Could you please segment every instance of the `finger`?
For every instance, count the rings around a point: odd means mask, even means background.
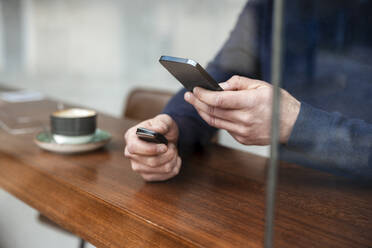
[[[254,96],[255,95],[248,91],[212,91],[204,89],[199,87],[195,87],[193,91],[196,98],[205,103],[211,106],[217,107],[225,109],[239,109],[251,106]]]
[[[180,158],[181,157],[177,157],[177,161],[176,164],[173,169],[172,172],[165,174],[142,173],[141,175],[143,178],[145,180],[150,182],[151,181],[162,181],[167,180],[179,174],[182,162]]]
[[[169,127],[173,125],[174,123],[173,119],[167,114],[161,114],[157,115],[154,119],[155,119],[163,123],[167,126]]]
[[[168,147],[168,148],[167,152],[157,156],[145,156],[141,155],[131,154],[126,155],[127,157],[136,162],[152,168],[163,166],[165,164],[170,162],[177,154],[176,150],[177,149]]]
[[[133,154],[149,156],[153,156],[161,154],[166,152],[168,148],[165,144],[159,144],[148,142],[141,140],[134,134],[130,134],[128,138],[128,141],[126,147],[128,154]]]
[[[238,142],[244,145],[251,145],[255,144],[248,138],[250,137],[245,137],[235,133],[231,132],[229,132],[232,137]]]
[[[140,127],[146,128],[159,133],[163,134],[167,133],[173,122],[172,118],[169,115],[165,114],[161,114],[156,116],[155,117],[144,121],[135,126],[137,127],[135,128]]]
[[[154,118],[151,119],[150,118],[146,124],[149,126],[144,127],[153,131],[158,132],[162,134],[166,134],[167,133],[169,129],[171,124],[170,117],[168,118],[165,117],[168,115],[159,115]]]
[[[137,127],[135,126],[133,127],[132,127],[126,131],[126,134],[125,132],[124,137],[125,143],[128,143],[130,135],[136,132]]]
[[[191,93],[186,91],[185,96],[185,100],[194,106],[198,111],[202,111],[208,114],[221,119],[232,121],[241,121],[241,116],[245,114],[246,113],[243,113],[239,110],[230,110],[222,109],[218,107],[211,106],[201,101],[197,98]]]
[[[246,77],[235,75],[225,82],[220,84],[221,87],[225,90],[235,91],[240,90],[248,90],[258,88],[258,87],[263,85],[267,83],[264,82],[259,80],[251,79]]]
[[[171,142],[175,142],[177,140],[178,136],[178,127],[176,123],[169,115],[165,114],[160,114],[153,118],[139,124],[137,127],[143,127],[162,134]]]
[[[270,140],[270,135],[269,133],[265,133],[259,132],[261,133],[256,133],[255,134],[254,129],[252,129],[243,136],[232,132],[228,132],[230,133],[232,137],[240,143],[246,145],[267,145]]]
[[[244,136],[248,131],[249,133],[249,128],[241,124],[239,124],[225,120],[221,119],[217,117],[212,116],[202,111],[198,111],[198,112],[202,119],[203,119],[210,125],[220,129],[224,129],[230,132],[236,133],[236,134]]]
[[[157,120],[158,120],[165,124],[166,128],[164,130],[160,130],[160,134],[161,133],[171,142],[177,142],[178,136],[178,132],[179,134],[177,123],[167,114],[162,114],[157,116]]]
[[[177,155],[176,155],[167,163],[166,163],[159,167],[150,167],[146,165],[139,163],[135,161],[132,161],[131,166],[132,166],[132,170],[138,173],[153,174],[168,174],[172,172],[174,167],[175,165],[176,167],[177,159]]]

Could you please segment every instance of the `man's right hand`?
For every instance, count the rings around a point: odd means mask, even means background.
[[[142,122],[128,130],[125,135],[125,139],[126,145],[124,153],[125,157],[129,158],[131,162],[131,166],[133,170],[141,175],[144,180],[149,181],[163,181],[171,178],[175,176],[179,173],[181,165],[181,159],[178,154],[177,145],[178,137],[179,133],[177,124],[169,115],[161,114],[153,118]],[[137,127],[143,127],[162,134],[168,139],[168,146],[164,144],[158,144],[144,141],[138,138],[136,134]]]

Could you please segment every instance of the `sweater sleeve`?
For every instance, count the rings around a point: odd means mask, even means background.
[[[224,82],[234,75],[247,76],[245,77],[258,78],[259,76],[259,44],[258,15],[259,15],[256,1],[248,1],[244,8],[240,14],[235,26],[223,46],[212,61],[208,65],[207,70],[214,78],[218,82]]]
[[[289,161],[336,174],[352,178],[357,178],[372,179],[372,125],[360,119],[350,119],[343,116],[339,112],[329,113],[313,107],[305,103],[301,103],[301,107],[299,115],[292,132],[287,145],[281,147],[282,159]]]

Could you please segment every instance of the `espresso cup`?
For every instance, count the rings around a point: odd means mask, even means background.
[[[78,144],[87,143],[92,140],[93,137],[96,130],[96,121],[97,113],[92,110],[77,108],[68,109],[57,111],[51,114],[50,118],[51,124],[51,131],[54,139],[56,143],[63,144]]]

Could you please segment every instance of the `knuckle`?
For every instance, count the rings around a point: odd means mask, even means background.
[[[240,76],[236,75],[232,76],[231,80],[234,81],[239,81],[240,80]]]
[[[193,95],[197,98],[200,98],[200,92],[195,86],[194,89],[192,91]]]
[[[131,165],[133,171],[138,172],[139,170],[139,166],[137,164],[133,163]]]
[[[217,96],[215,98],[215,106],[220,106],[224,104],[224,99],[222,95],[221,94],[217,94]]]
[[[173,168],[172,164],[170,163],[169,163],[165,165],[164,168],[165,173],[169,173],[172,172]]]
[[[130,158],[130,154],[127,148],[127,145],[124,150],[124,156],[128,158]]]
[[[208,106],[207,109],[207,113],[211,115],[214,115],[215,109],[216,108],[212,106]]]
[[[169,156],[169,160],[171,160],[174,156],[178,156],[178,151],[176,146],[174,146],[171,151],[170,155]]]
[[[180,171],[180,168],[182,167],[178,166],[175,171],[175,175],[178,175]]]
[[[245,144],[245,138],[241,136],[237,136],[236,138],[239,143],[244,144]]]
[[[244,126],[240,126],[238,129],[238,132],[243,135],[246,136],[249,134],[249,128],[248,128]]]
[[[132,154],[135,153],[136,148],[134,144],[133,143],[129,143],[127,146],[127,148],[128,152]]]
[[[238,75],[234,75],[232,78],[232,79],[231,83],[236,86],[238,86],[239,85],[242,78],[242,77]]]
[[[164,134],[168,132],[169,127],[166,123],[162,122],[161,123],[159,126],[159,130],[161,130],[161,134],[162,133]]]
[[[152,167],[156,167],[158,164],[158,160],[154,158],[149,158],[147,162],[148,166]]]
[[[216,122],[216,118],[212,116],[209,116],[208,120],[208,124],[212,125],[210,126],[215,126]]]
[[[155,154],[157,151],[157,146],[155,145],[151,145],[149,146],[146,145],[142,146],[143,153],[144,152],[150,154]]]
[[[166,153],[164,154],[167,155],[172,155],[176,150],[177,149],[175,144],[173,143],[169,143],[168,145],[168,149]]]
[[[238,135],[235,135],[233,136],[235,140],[244,145],[249,145],[250,141],[249,143],[249,137],[242,136]]]
[[[180,171],[181,167],[181,160],[178,156],[177,160],[177,164],[173,171],[174,175],[178,175]]]
[[[177,148],[174,144],[173,146],[170,146],[169,149],[170,151],[168,155],[167,153],[167,161],[171,161],[173,157],[174,158],[176,156],[178,156]]]
[[[134,126],[130,128],[126,131],[126,132],[124,136],[126,139],[130,139],[130,135],[133,133],[135,133],[135,131],[137,128],[138,127]]]
[[[173,176],[175,176],[179,174],[180,170],[179,168],[176,168],[173,173]]]
[[[251,116],[247,113],[246,113],[243,115],[242,116],[243,123],[249,124],[251,121]]]
[[[146,181],[151,182],[149,181],[154,181],[155,179],[153,175],[143,174],[141,174],[141,177]]]
[[[171,153],[164,155],[164,159],[162,160],[162,164],[169,163],[172,159],[174,157],[174,153],[173,152],[169,152]]]

